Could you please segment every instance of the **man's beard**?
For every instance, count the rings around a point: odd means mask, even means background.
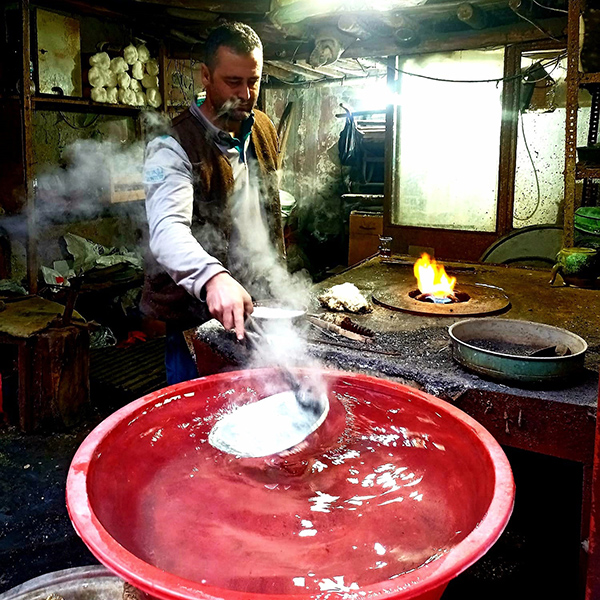
[[[217,113],[218,118],[236,121],[243,121],[250,117],[252,108],[248,108],[248,104],[243,108],[239,108],[243,103],[238,99],[229,99],[222,104]]]

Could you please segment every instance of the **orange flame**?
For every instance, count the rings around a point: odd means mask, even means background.
[[[456,282],[456,278],[447,276],[443,265],[438,265],[435,259],[431,259],[429,255],[424,253],[414,266],[414,273],[418,283],[418,288],[422,294],[429,294],[438,297],[447,297],[452,295]]]

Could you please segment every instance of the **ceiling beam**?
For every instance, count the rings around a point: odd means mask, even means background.
[[[266,14],[270,8],[270,0],[254,0],[250,2],[242,0],[133,0],[138,3],[158,5],[173,8],[201,10],[221,14]]]
[[[282,70],[287,71],[291,74],[306,78],[320,79],[324,76],[329,77],[333,77],[330,74],[320,73],[310,67],[299,65],[301,64],[288,63],[281,61],[268,61],[275,67]],[[339,79],[343,79],[343,75],[333,75]]]
[[[398,1],[397,6],[387,11],[366,10],[360,11],[346,11],[342,13],[347,19],[351,16],[361,19],[366,18],[371,19],[379,15],[383,17],[403,14],[406,17],[413,17],[420,20],[442,18],[455,16],[459,7],[466,0],[452,0],[434,3],[428,3],[410,7],[405,7]],[[297,23],[306,23],[340,16],[329,12],[322,2],[315,2],[307,5],[305,10],[298,4],[291,4],[285,5],[271,13],[272,20],[280,27],[284,27]],[[470,0],[472,4],[487,10],[500,10],[509,8],[507,0]]]
[[[391,35],[363,41],[359,41],[350,47],[342,54],[342,58],[378,57],[400,55],[409,55],[485,48],[508,45],[538,40],[547,40],[548,36],[528,23],[524,23],[482,30],[447,34],[438,34],[433,37],[424,38],[419,44],[407,48],[399,46]],[[557,38],[564,38],[566,44],[565,30],[566,26],[566,19],[558,18],[539,22],[549,34]]]

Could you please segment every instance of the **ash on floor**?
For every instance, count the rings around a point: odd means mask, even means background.
[[[25,435],[13,428],[0,428],[0,544],[0,593],[32,578],[55,571],[72,567],[93,564],[97,562],[77,536],[69,520],[65,503],[65,486],[68,469],[73,455],[94,424],[90,423],[74,432],[48,435]]]

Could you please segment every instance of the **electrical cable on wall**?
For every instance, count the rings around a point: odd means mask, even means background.
[[[397,73],[438,82],[459,83],[497,83],[519,79],[523,79],[528,71],[507,77],[471,80],[460,80],[441,78],[406,71],[396,67],[392,67]],[[328,77],[323,77],[315,80],[307,81],[291,81],[282,79],[271,74],[270,77],[282,83],[292,86],[299,86],[326,81],[339,81],[343,82],[346,78],[342,77],[336,79]],[[566,51],[546,61],[539,61],[538,65],[545,68],[552,66],[552,71],[559,66],[560,62],[567,56]],[[546,76],[538,80],[530,80],[529,84],[546,78]]]
[[[514,9],[513,8],[513,12],[519,17],[532,25],[542,33],[549,38],[560,43],[561,43],[565,40],[561,40],[555,37],[542,27],[521,13]]]
[[[391,67],[397,72],[402,74],[439,82],[458,83],[498,83],[506,81],[510,81],[523,78],[525,74],[521,73],[506,77],[488,79],[478,80],[458,80],[441,78],[405,71],[396,67]],[[566,52],[558,55],[548,60],[547,62],[539,61],[538,65],[544,68],[552,66],[553,67],[552,72],[559,66],[560,61],[564,59],[567,55]],[[542,77],[539,81],[547,77]],[[534,81],[530,81],[532,84]]]
[[[70,127],[75,130],[83,130],[88,128],[95,124],[98,119],[100,115],[96,114],[92,120],[88,123],[84,123],[82,126],[78,126],[71,123],[61,111],[57,111],[60,118]]]
[[[526,150],[530,160],[535,179],[537,192],[537,200],[534,208],[532,212],[528,216],[524,217],[518,217],[515,213],[513,216],[515,220],[522,221],[527,221],[533,217],[537,211],[540,205],[541,201],[541,193],[538,175],[534,160],[529,147],[526,136],[525,131],[524,124],[523,113],[521,110],[519,113],[520,118],[522,135]]]
[[[547,6],[542,4],[536,0],[532,0],[533,3],[538,6],[544,9],[557,12],[564,13],[568,14],[568,10],[553,7]]]

